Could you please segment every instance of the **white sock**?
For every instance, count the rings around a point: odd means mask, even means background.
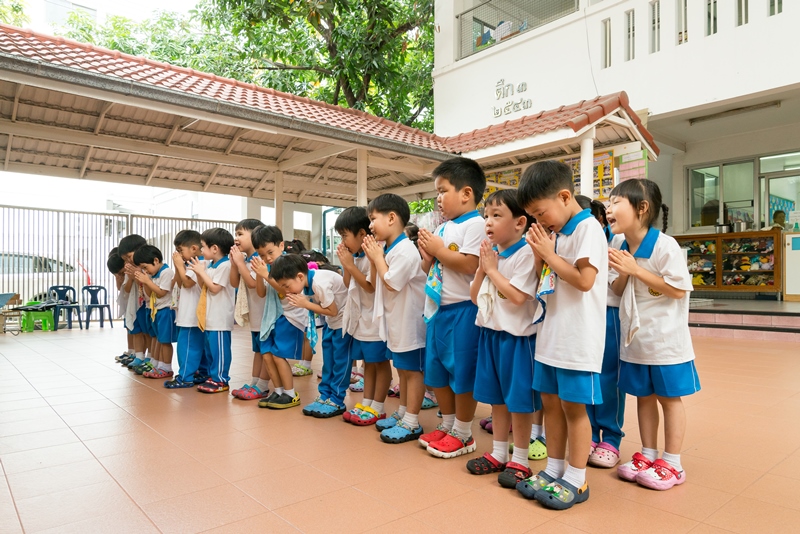
[[[144,352],[135,352],[135,358],[136,358],[143,361],[144,359]]]
[[[252,386],[257,386],[257,385],[259,381],[260,380],[258,376],[252,376],[250,381],[249,384],[252,388]]]
[[[399,416],[401,419],[405,416],[407,409],[407,408],[408,407],[400,405],[397,412]]]
[[[260,379],[260,377],[255,385],[255,387],[259,388],[262,392],[268,391],[269,387],[269,382],[268,380]]]
[[[445,431],[450,431],[454,427],[455,421],[455,414],[442,414],[442,426]]]
[[[171,363],[162,362],[162,368],[164,371],[171,372],[173,371]]]
[[[410,428],[415,429],[419,427],[419,418],[418,414],[414,414],[406,412],[402,419],[403,423],[410,427]]]
[[[373,402],[375,402],[371,399],[363,399],[361,403],[363,407],[371,407]]]
[[[128,349],[123,353],[126,355],[135,355],[135,351],[132,349]]]
[[[307,361],[306,360],[302,360],[300,364],[308,369],[311,369],[311,360]]]
[[[572,466],[568,465],[564,474],[561,478],[575,487],[579,489],[582,488],[586,481],[586,469],[579,469]]]
[[[493,450],[491,456],[496,460],[501,463],[508,463],[508,455],[509,441],[502,442],[498,441],[493,441]]]
[[[384,413],[384,403],[382,402],[378,402],[373,400],[371,406],[372,409],[380,415]]]
[[[354,373],[358,373],[358,368],[357,366],[353,366],[351,369],[351,373],[356,374]]]
[[[293,388],[291,389],[286,390],[283,392],[293,398],[295,395],[295,389]]]
[[[283,394],[285,390],[284,389],[283,387],[277,387],[275,388],[275,392],[278,396],[279,395]]]
[[[469,439],[472,435],[471,430],[471,421],[467,422],[459,420],[456,418],[453,425],[452,429],[457,436],[462,439],[465,440]]]
[[[670,454],[665,451],[662,456],[663,461],[667,463],[677,471],[683,471],[680,458],[680,454]]]
[[[514,449],[512,459],[513,462],[520,464],[524,466],[529,466],[528,453],[528,447],[520,448],[515,446]]]
[[[530,440],[533,441],[538,438],[543,436],[543,425],[536,425],[534,424],[531,431]]]
[[[646,457],[650,462],[654,462],[658,457],[658,450],[656,449],[643,448],[642,451],[642,455]]]
[[[548,457],[547,461],[547,465],[545,471],[548,475],[555,479],[561,478],[565,472],[567,464],[565,459],[556,459]]]

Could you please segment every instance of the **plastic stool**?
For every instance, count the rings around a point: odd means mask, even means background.
[[[26,332],[33,332],[35,328],[35,322],[40,321],[42,331],[54,331],[54,319],[52,310],[48,310],[46,311],[22,311],[21,331]],[[40,304],[38,301],[32,301],[25,304],[28,306]]]

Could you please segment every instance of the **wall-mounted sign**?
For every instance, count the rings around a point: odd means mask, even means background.
[[[495,96],[497,101],[504,101],[492,106],[494,119],[532,108],[532,101],[518,95],[527,91],[527,82],[522,82],[515,84],[501,79],[496,83]]]

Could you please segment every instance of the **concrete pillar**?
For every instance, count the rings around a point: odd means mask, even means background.
[[[594,128],[591,131],[586,133],[580,143],[580,151],[581,163],[580,167],[581,175],[581,184],[580,193],[590,198],[594,198],[593,191],[593,187],[594,171],[593,173],[594,158],[593,154],[594,148]]]
[[[356,204],[359,206],[366,206],[368,203],[367,191],[368,173],[368,153],[366,149],[357,149],[357,170],[356,199]]]
[[[283,194],[283,171],[276,171],[274,175],[274,198],[275,216],[276,224],[283,230],[283,215],[284,211]]]

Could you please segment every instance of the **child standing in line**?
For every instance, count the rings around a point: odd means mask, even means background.
[[[370,262],[362,248],[364,238],[371,233],[369,228],[370,222],[366,209],[362,207],[349,207],[340,214],[335,223],[335,229],[343,239],[336,251],[343,268],[344,282],[348,289],[348,300],[344,317],[344,328],[352,338],[350,349],[350,360],[364,360],[363,393],[363,400],[351,410],[343,414],[344,420],[358,426],[374,425],[378,420],[385,419],[384,403],[392,377],[390,358],[385,341],[380,339],[379,325],[374,320],[374,295],[375,289],[371,281]]]
[[[378,322],[381,339],[386,340],[394,365],[400,376],[400,407],[391,417],[376,422],[376,427],[381,433],[381,440],[387,443],[401,443],[417,439],[424,433],[418,419],[424,394],[423,372],[425,363],[425,325],[423,317],[425,274],[420,270],[419,255],[415,246],[407,239],[404,229],[410,217],[409,205],[402,197],[392,194],[383,194],[371,201],[367,209],[371,223],[370,228],[373,235],[365,237],[362,247],[370,262],[371,282],[376,289],[375,298],[374,318]],[[385,246],[381,247],[377,241],[385,241]]]
[[[210,260],[209,264],[197,258],[192,258],[188,269],[194,271],[201,289],[197,310],[199,328],[204,331],[205,347],[210,356],[209,378],[203,383],[197,386],[198,391],[205,393],[215,393],[227,391],[229,387],[229,373],[231,362],[231,334],[234,316],[234,288],[230,282],[230,272],[231,266],[228,255],[234,243],[233,236],[224,228],[211,228],[201,235],[201,253],[205,260]]]
[[[574,186],[570,167],[560,162],[546,161],[531,165],[524,173],[518,191],[518,201],[537,222],[529,230],[526,238],[536,257],[536,273],[542,272],[537,297],[540,301],[542,322],[536,342],[533,389],[541,392],[547,436],[548,463],[545,470],[519,483],[518,491],[549,508],[563,510],[588,499],[589,493],[585,469],[590,452],[591,429],[586,406],[601,403],[599,376],[601,372],[604,348],[605,316],[608,270],[608,247],[602,229],[589,210],[582,210],[573,196]],[[569,464],[565,457],[569,442]]]
[[[173,377],[172,363],[173,349],[172,344],[175,340],[175,311],[171,308],[172,302],[172,285],[174,274],[167,264],[163,262],[163,256],[157,247],[150,245],[145,245],[137,250],[134,255],[134,263],[144,271],[136,274],[136,280],[143,285],[145,293],[149,300],[150,317],[154,336],[154,362],[152,368],[143,373],[144,378],[161,379]]]
[[[151,345],[151,341],[147,324],[147,311],[145,307],[145,302],[143,289],[140,283],[136,282],[135,275],[138,270],[133,262],[133,257],[136,250],[147,243],[143,236],[132,234],[123,238],[118,245],[118,254],[125,262],[125,272],[126,278],[122,291],[128,295],[128,302],[125,314],[125,323],[129,333],[133,336],[134,348],[134,359],[124,364],[129,370],[133,370],[148,361],[149,357],[145,358],[145,353]]]
[[[109,271],[115,278],[115,284],[117,291],[117,313],[124,318],[129,294],[123,291],[125,280],[125,262],[118,254],[118,247],[114,247],[109,253],[106,264]],[[128,330],[127,335],[127,349],[120,355],[115,357],[116,361],[121,363],[124,360],[130,358],[131,362],[135,356],[135,352],[133,342],[133,337]]]
[[[252,259],[251,264],[257,276],[256,287],[259,296],[265,298],[265,308],[260,333],[261,344],[260,346],[264,364],[273,382],[274,388],[273,393],[258,402],[258,408],[284,409],[300,405],[300,396],[294,391],[292,370],[287,360],[302,358],[304,343],[304,333],[310,323],[307,311],[293,305],[275,281],[270,278],[270,269],[275,260],[284,254],[284,241],[280,229],[275,226],[262,226],[251,232],[251,241],[259,256]],[[273,305],[276,298],[280,304],[280,309]]]
[[[245,219],[236,224],[235,230],[234,245],[231,250],[231,260],[233,264],[231,271],[231,283],[236,289],[244,285],[245,294],[236,298],[246,298],[248,307],[248,320],[251,331],[251,346],[253,353],[253,361],[251,381],[240,388],[231,391],[231,395],[242,400],[254,400],[265,398],[269,395],[268,387],[269,375],[263,364],[263,358],[261,352],[260,330],[265,302],[264,297],[259,296],[256,287],[256,274],[252,267],[252,260],[257,254],[252,244],[251,234],[257,228],[264,225],[258,219]]]
[[[667,207],[663,205],[660,190],[654,182],[645,179],[621,182],[610,194],[611,204],[607,213],[611,229],[616,236],[609,252],[610,266],[620,274],[613,286],[614,292],[622,297],[620,315],[622,338],[619,390],[637,397],[639,429],[643,448],[641,453],[635,453],[631,461],[617,467],[620,477],[652,489],[666,490],[685,482],[686,476],[681,464],[680,454],[685,432],[686,417],[681,397],[700,391],[699,378],[694,363],[695,356],[688,326],[689,303],[692,281],[680,248],[676,240],[652,227],[663,210],[663,231],[667,229]],[[658,460],[657,437],[659,424],[659,404],[664,412],[665,448],[662,458]]]
[[[454,158],[441,163],[433,172],[439,209],[448,220],[433,233],[421,228],[418,235],[419,250],[422,256],[421,269],[427,276],[424,316],[427,325],[425,383],[434,389],[442,415],[442,422],[434,431],[420,437],[419,442],[431,455],[443,458],[450,458],[474,452],[476,447],[471,428],[477,404],[473,397],[478,349],[479,329],[475,322],[478,309],[470,298],[470,285],[478,268],[480,247],[485,238],[484,222],[476,208],[484,193],[486,180],[482,169],[475,161],[465,158]]]
[[[165,381],[164,387],[169,389],[190,388],[208,379],[208,354],[205,349],[205,336],[198,326],[197,308],[201,293],[195,272],[186,268],[190,261],[195,258],[201,262],[205,259],[200,255],[201,243],[201,234],[193,230],[182,230],[175,237],[173,243],[177,250],[173,254],[173,263],[179,289],[178,308],[176,314],[177,342],[177,360],[179,371],[172,380]],[[196,372],[198,375],[195,381]]]
[[[538,275],[531,267],[534,262],[533,252],[525,243],[524,236],[532,221],[519,205],[514,190],[498,190],[486,199],[484,208],[486,233],[489,240],[482,243],[480,253],[480,263],[471,288],[472,301],[480,308],[475,322],[480,328],[480,335],[474,397],[476,401],[492,404],[494,439],[492,452],[467,462],[468,472],[480,475],[500,472],[498,481],[502,487],[515,488],[518,482],[532,476],[528,460],[533,413],[542,409],[539,393],[531,391],[537,326],[531,320],[538,304],[535,298],[538,285]],[[509,462],[508,433],[513,425],[513,456]]]
[[[306,309],[311,323],[315,313],[324,318],[323,333],[323,362],[322,379],[318,387],[319,395],[314,402],[303,408],[303,414],[320,418],[329,418],[343,414],[346,410],[344,399],[349,385],[351,336],[342,330],[343,315],[347,300],[347,289],[341,276],[337,273],[322,269],[318,270],[310,269],[302,255],[290,254],[276,258],[269,275],[280,287],[286,296],[286,300],[297,308]],[[311,344],[316,345],[315,340],[312,336]]]

